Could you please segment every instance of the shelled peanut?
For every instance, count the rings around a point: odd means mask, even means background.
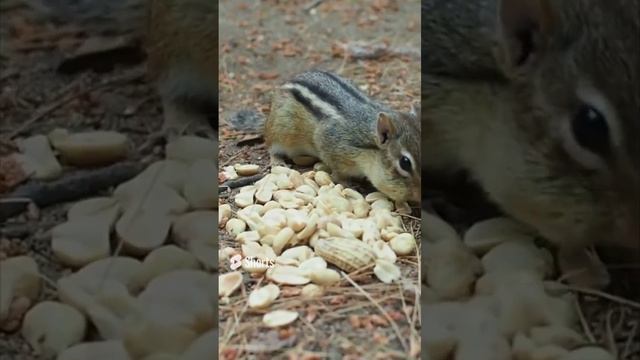
[[[503,217],[488,219],[472,225],[462,236],[446,222],[433,214],[422,212],[422,219],[425,224],[424,250],[422,294],[427,303],[422,307],[423,315],[430,320],[423,329],[422,351],[431,359],[440,360],[452,358],[482,360],[509,359],[522,360],[545,359],[567,360],[572,359],[614,359],[605,349],[590,346],[585,336],[579,333],[579,318],[575,308],[576,299],[566,286],[553,280],[555,278],[552,254],[546,249],[538,246],[535,241],[537,234],[525,225]]]
[[[31,256],[0,255],[0,332],[11,333],[19,331],[36,358],[79,359],[152,359],[175,353],[175,358],[194,358],[195,354],[211,354],[212,340],[217,334],[217,313],[211,305],[216,297],[215,278],[211,271],[218,267],[215,249],[217,243],[215,219],[217,212],[217,190],[212,174],[216,173],[217,143],[209,139],[192,136],[180,136],[168,143],[165,150],[166,158],[149,164],[140,174],[118,185],[110,196],[82,199],[68,208],[66,221],[55,226],[50,231],[52,259],[61,276],[54,280],[41,273],[39,263]],[[121,134],[93,132],[71,135],[55,130],[50,135],[51,143],[67,161],[79,166],[116,161],[126,152],[126,140]],[[45,150],[40,137],[28,142],[27,155],[39,156]],[[229,273],[220,288],[239,286],[243,275]],[[238,172],[249,175],[256,167],[241,167]],[[158,338],[171,340],[157,342]],[[223,208],[219,215],[226,216]]]
[[[381,193],[377,192],[364,195],[355,190],[334,182],[328,172],[316,170],[303,173],[281,166],[272,167],[271,172],[254,184],[241,188],[232,200],[239,209],[234,213],[228,204],[220,204],[220,226],[239,243],[243,257],[241,268],[248,273],[264,273],[269,281],[282,285],[306,285],[305,296],[313,297],[322,295],[322,287],[337,284],[341,278],[340,272],[326,267],[330,264],[345,272],[351,272],[371,266],[375,268],[374,274],[382,281],[389,283],[400,278],[400,270],[395,263],[398,257],[415,254],[416,241],[413,235],[405,230],[398,210],[404,211],[406,204],[397,206]],[[252,292],[253,304],[271,303],[274,292],[263,287]],[[220,257],[224,258],[230,251],[221,250]]]
[[[239,209],[233,218],[229,208],[221,204],[220,215],[226,229],[240,244],[255,242],[271,248],[277,256],[288,248],[310,245],[320,257],[343,270],[352,271],[373,264],[380,256],[394,264],[397,255],[409,255],[415,252],[415,238],[404,230],[400,216],[393,212],[395,205],[381,193],[375,192],[365,196],[353,189],[335,183],[326,171],[310,171],[303,173],[281,166],[277,166],[263,178],[252,185],[242,187],[233,200]]]

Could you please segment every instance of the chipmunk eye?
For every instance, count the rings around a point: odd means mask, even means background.
[[[411,173],[412,169],[412,164],[410,159],[406,156],[401,156],[400,160],[399,161],[400,168],[408,173]]]
[[[610,136],[607,121],[599,111],[592,107],[587,105],[582,105],[572,120],[572,131],[578,144],[592,152],[601,155],[607,155],[610,149]]]

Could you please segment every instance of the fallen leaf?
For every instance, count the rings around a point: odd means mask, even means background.
[[[385,327],[388,326],[388,322],[385,318],[380,315],[375,314],[370,316],[371,322],[376,325]]]
[[[14,187],[28,178],[29,174],[26,173],[21,165],[17,160],[15,156],[10,155],[8,156],[0,157],[0,194],[4,194]]]
[[[281,295],[284,297],[289,297],[296,296],[300,295],[301,291],[301,288],[293,287],[285,287],[281,289]]]
[[[226,348],[221,350],[222,358],[226,360],[233,360],[237,359],[239,351],[238,349]]]
[[[294,336],[295,334],[295,328],[293,327],[287,327],[278,330],[278,335],[279,339],[283,340],[288,339]]]
[[[374,332],[373,337],[374,341],[379,344],[384,345],[386,345],[389,341],[388,337],[385,336],[377,332]]]
[[[403,319],[405,319],[405,315],[404,315],[399,311],[392,311],[388,313],[389,317],[395,321],[399,321]]]
[[[350,315],[349,317],[349,321],[352,327],[355,328],[360,328],[362,325],[357,315]]]
[[[333,305],[340,305],[346,303],[346,301],[347,301],[345,296],[335,296],[330,300],[330,304]]]
[[[264,80],[273,80],[278,78],[279,76],[279,74],[278,73],[274,71],[275,72],[259,72],[257,76],[258,76],[259,79]]]

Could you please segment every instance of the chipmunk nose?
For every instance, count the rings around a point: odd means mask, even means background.
[[[421,182],[419,178],[414,184],[412,194],[412,201],[418,204],[421,202]]]
[[[414,187],[411,192],[409,200],[410,203],[417,204],[417,205],[421,203],[421,191],[420,187]]]

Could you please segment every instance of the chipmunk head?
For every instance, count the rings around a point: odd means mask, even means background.
[[[376,142],[378,146],[384,153],[382,157],[383,165],[378,174],[370,177],[375,187],[395,201],[408,201],[414,203],[419,203],[421,196],[421,183],[420,136],[419,109],[414,109],[409,113],[389,113],[383,112],[379,113],[376,125]]]
[[[640,47],[638,43],[640,3],[636,0],[605,1],[598,0],[555,1],[551,0],[500,0],[498,20],[501,43],[498,49],[498,60],[512,84],[513,107],[507,111],[516,135],[513,164],[505,164],[510,186],[489,190],[505,209],[539,229],[543,235],[562,246],[582,245],[597,242],[609,243],[619,238],[632,247],[640,246],[640,70]]]

